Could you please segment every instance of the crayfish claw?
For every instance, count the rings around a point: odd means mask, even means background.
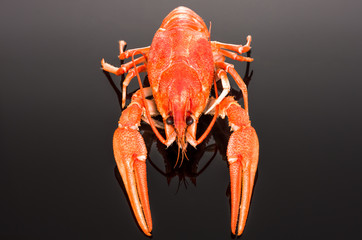
[[[141,135],[137,130],[129,128],[119,128],[115,132],[113,139],[113,146],[116,162],[127,192],[134,214],[141,229],[147,236],[151,236],[152,226],[152,221],[149,202],[147,180],[146,166],[147,152],[144,141]]]
[[[254,184],[254,180],[258,162],[259,145],[256,133],[253,127],[249,126],[243,126],[231,135],[228,145],[227,153],[229,165],[230,175],[231,201],[231,230],[233,234],[238,236],[241,235],[244,229],[248,213]]]

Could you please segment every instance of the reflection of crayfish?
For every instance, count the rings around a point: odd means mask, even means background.
[[[137,77],[141,88],[132,97],[132,101],[123,112],[113,139],[113,145],[115,158],[135,215],[140,226],[146,235],[151,235],[152,227],[152,221],[148,197],[146,170],[147,151],[144,140],[138,130],[141,119],[148,123],[157,137],[164,145],[169,146],[176,140],[183,157],[188,143],[194,147],[201,143],[209,133],[218,116],[228,117],[229,124],[233,132],[228,143],[227,152],[230,174],[231,204],[231,229],[234,234],[241,235],[244,228],[248,212],[258,160],[259,146],[257,135],[249,120],[247,87],[232,65],[224,62],[226,56],[235,60],[250,62],[254,59],[238,55],[250,51],[251,36],[247,36],[247,42],[246,46],[227,44],[209,40],[210,34],[203,20],[189,8],[179,7],[174,10],[164,19],[153,40],[151,46],[124,51],[125,41],[120,41],[120,60],[132,57],[132,61],[117,68],[102,60],[103,70],[119,75],[128,73],[123,84],[122,106],[125,107],[126,89],[132,78]],[[232,76],[243,93],[244,103],[244,109],[231,97],[226,97],[230,90],[230,86],[227,73]],[[197,126],[202,113],[215,115],[210,124],[202,135],[197,140],[196,136]],[[143,88],[138,73],[147,71],[150,87]],[[222,84],[222,93],[218,96],[216,83],[220,79]],[[157,128],[164,128],[166,139],[161,135]],[[215,98],[210,96],[212,84],[215,88]],[[159,115],[163,118],[163,123],[152,118]],[[134,60],[134,55],[143,55]]]

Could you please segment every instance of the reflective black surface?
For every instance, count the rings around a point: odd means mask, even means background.
[[[0,112],[0,187],[0,239],[141,239],[145,237],[136,224],[115,171],[112,144],[112,138],[121,111],[118,96],[100,67],[101,57],[118,66],[118,40],[126,40],[129,48],[143,47],[151,43],[153,35],[166,15],[177,6],[184,5],[196,11],[208,24],[212,21],[211,40],[233,43],[244,43],[247,35],[252,35],[252,57],[256,60],[249,66],[253,73],[249,86],[249,99],[251,119],[260,139],[260,157],[258,175],[248,219],[242,239],[361,239],[362,185],[361,169],[362,101],[361,60],[362,56],[361,3],[357,1],[199,1],[190,3],[183,1],[103,1],[99,2],[73,1],[1,1],[0,6],[1,51]],[[226,122],[218,121],[216,128],[225,128],[225,132],[217,130],[199,151],[193,151],[197,164],[190,162],[172,172],[175,162],[164,161],[165,157],[174,155],[162,150],[163,146],[154,141],[150,148],[150,159],[147,166],[151,209],[154,224],[153,239],[230,239],[230,211],[228,195],[229,176],[223,149],[213,139],[224,139],[229,134]],[[231,61],[242,77],[245,73],[247,65]],[[111,76],[117,88],[120,77]],[[129,93],[137,89],[137,84],[133,81]]]

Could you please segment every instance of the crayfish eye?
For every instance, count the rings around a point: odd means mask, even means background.
[[[174,123],[174,120],[172,116],[169,116],[166,120],[166,124],[171,125],[175,124]]]
[[[186,119],[186,123],[188,126],[192,125],[194,121],[192,117],[191,116],[187,116]]]

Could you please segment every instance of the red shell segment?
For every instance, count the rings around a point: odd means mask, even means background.
[[[209,33],[207,28],[204,22],[200,16],[195,13],[195,12],[188,8],[180,6],[175,9],[168,14],[163,21],[160,27],[161,28],[166,29],[170,29],[176,27],[190,28],[195,30],[204,32],[209,37]]]

